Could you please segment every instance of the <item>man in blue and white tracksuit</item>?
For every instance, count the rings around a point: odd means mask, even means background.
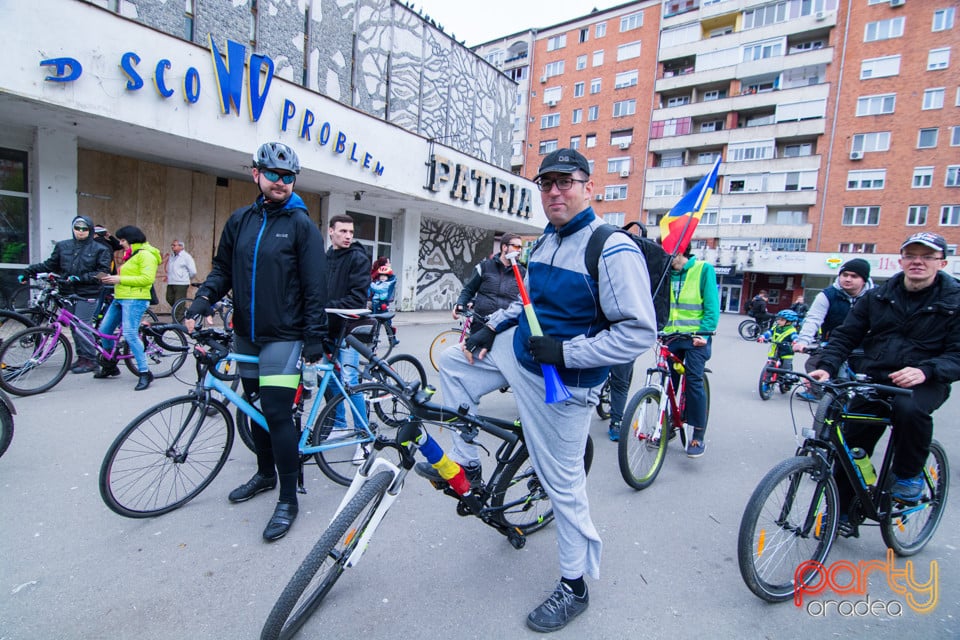
[[[599,578],[601,541],[589,513],[583,455],[593,410],[611,365],[633,360],[655,343],[656,320],[644,258],[635,244],[625,234],[610,234],[598,263],[598,282],[589,275],[584,260],[587,243],[594,229],[603,224],[589,205],[594,191],[588,161],[573,149],[561,149],[546,156],[535,179],[540,188],[543,205],[550,224],[530,257],[525,284],[544,335],[533,338],[520,301],[496,313],[460,347],[452,347],[442,354],[440,372],[443,404],[456,407],[465,404],[475,409],[482,395],[509,384],[515,396],[532,464],[551,499],[556,520],[561,580],[549,598],[528,615],[527,625],[540,632],[557,631],[587,608],[588,597],[583,575]],[[545,382],[540,364],[555,365],[572,398],[552,404],[545,404]],[[479,477],[479,451],[455,436],[450,457],[465,467],[469,478]],[[417,472],[431,478],[437,473],[429,464],[420,463]]]

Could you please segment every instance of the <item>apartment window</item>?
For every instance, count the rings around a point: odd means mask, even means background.
[[[30,234],[29,217],[30,195],[29,157],[27,152],[8,148],[0,148],[0,211],[3,215],[3,233],[0,237],[0,254],[4,263],[21,265],[29,263],[28,251]]]
[[[629,71],[618,73],[615,77],[615,89],[627,88],[638,84],[638,70]]]
[[[643,25],[643,11],[638,12],[621,17],[620,22],[620,32],[623,32],[639,28]]]
[[[745,191],[745,181],[741,179],[730,179],[729,182],[729,193],[739,193]]]
[[[955,9],[951,7],[945,9],[935,10],[933,16],[932,31],[934,32],[948,30],[952,29],[954,24]]]
[[[689,104],[690,100],[689,94],[684,96],[675,96],[667,99],[666,107],[674,107]]]
[[[621,157],[617,158],[611,158],[607,160],[607,173],[614,173],[618,174],[625,171],[629,171],[631,167],[631,157]]]
[[[684,194],[684,185],[682,179],[654,181],[649,182],[648,187],[654,197],[665,196],[676,196]]]
[[[633,133],[633,129],[632,129],[616,130],[611,132],[610,144],[613,146],[617,146],[625,150],[632,143]]]
[[[492,51],[485,56],[485,60],[492,65],[498,67],[502,66],[504,62],[505,58],[505,51],[501,49],[497,49]]]
[[[565,47],[566,43],[566,34],[559,35],[548,38],[547,43],[547,52],[552,51],[560,49]]]
[[[569,148],[574,149],[579,149],[580,147],[581,136],[571,136],[569,144]]]
[[[606,22],[602,22],[595,25],[595,38],[600,38],[605,36],[606,30]]]
[[[560,124],[560,114],[551,114],[545,115],[541,117],[541,124],[540,128],[543,129],[558,127]]]
[[[590,94],[595,94],[600,93],[601,89],[601,78],[595,78],[591,80],[590,87]]]
[[[743,18],[743,30],[756,28],[785,21],[787,18],[787,2],[781,1],[755,9],[744,11]]]
[[[960,205],[946,205],[941,208],[940,225],[943,226],[960,226]]]
[[[903,35],[905,19],[903,16],[891,19],[866,23],[864,41],[869,42],[901,37]]]
[[[595,134],[591,134],[586,136],[586,148],[594,148],[597,142]]]
[[[893,76],[899,75],[900,61],[900,55],[888,56],[863,60],[861,63],[860,79],[868,79]]]
[[[886,169],[875,170],[849,171],[847,181],[847,190],[861,190],[884,189]]]
[[[763,140],[751,141],[740,143],[730,143],[728,147],[727,162],[759,160],[773,158],[774,154],[774,140]]]
[[[922,226],[926,225],[928,212],[928,207],[925,205],[915,205],[908,207],[908,211],[906,225],[911,226]]]
[[[926,89],[923,95],[922,110],[942,109],[944,105],[945,88]]]
[[[558,86],[556,87],[551,87],[544,90],[543,96],[543,100],[545,104],[552,102],[557,102],[561,99],[562,95],[562,87]]]
[[[743,48],[743,55],[742,59],[744,62],[783,56],[783,39],[776,40],[748,45]]]
[[[613,106],[613,117],[623,117],[635,114],[636,112],[636,99],[631,99],[629,100],[615,102]]]
[[[844,207],[842,217],[842,224],[845,226],[874,226],[879,224],[880,206],[868,206],[866,207]]]
[[[614,186],[609,186],[605,187],[604,199],[608,201],[613,200],[623,200],[627,198],[627,185],[616,185]]]
[[[574,97],[583,97],[585,94],[585,82],[578,82],[574,84]]]
[[[183,38],[189,41],[193,41],[195,26],[195,0],[185,0],[184,27]]]
[[[948,68],[950,55],[950,47],[929,50],[928,56],[927,70],[939,70]]]
[[[546,64],[544,74],[547,78],[560,75],[564,74],[564,61],[560,60]]]
[[[915,167],[912,179],[912,188],[928,188],[932,187],[934,167],[930,166],[925,167]]]
[[[666,152],[661,155],[659,164],[658,166],[662,168],[674,168],[683,166],[683,155],[681,151],[675,151],[671,152]]]
[[[579,43],[584,43],[588,41],[589,37],[589,28],[583,28],[579,30]]]
[[[949,165],[946,169],[945,187],[960,187],[960,165]]]
[[[519,116],[514,118],[513,127],[513,131],[517,132],[521,130],[521,124],[522,120]]]
[[[720,156],[720,152],[718,151],[716,152],[699,152],[697,158],[697,164],[713,164]]]
[[[714,120],[712,121],[701,122],[699,125],[699,132],[711,132],[723,130],[724,120]]]
[[[788,53],[790,54],[821,49],[825,46],[825,40],[812,40],[810,41],[794,43],[789,45]]]
[[[876,249],[875,243],[840,243],[838,251],[842,253],[853,253],[870,254],[875,253]]]
[[[804,211],[786,210],[775,212],[775,224],[782,225],[800,225],[804,224]],[[804,249],[797,249],[802,251]]]
[[[541,141],[539,144],[539,154],[544,155],[550,153],[554,151],[558,148],[558,140],[548,140],[546,141]]]
[[[635,42],[629,43],[618,46],[617,51],[617,61],[621,61],[633,58],[639,57],[641,52],[641,44],[640,40]]]
[[[598,120],[599,116],[599,106],[594,105],[588,108],[588,121],[594,121]]]
[[[803,157],[812,155],[812,151],[813,147],[812,143],[800,143],[802,144],[785,145],[783,149],[783,157]]]
[[[851,151],[873,152],[884,151],[889,150],[890,138],[890,132],[873,132],[875,133],[857,134],[853,136],[852,146]]]
[[[584,54],[577,57],[576,62],[576,70],[582,70],[586,68],[587,64],[587,55]]]
[[[865,116],[887,114],[894,113],[895,106],[896,94],[885,94],[881,95],[875,95],[858,98],[856,112],[856,116]]]
[[[615,212],[611,213],[607,213],[603,215],[603,220],[607,223],[618,227],[622,227],[625,223],[625,213],[621,212]]]
[[[937,146],[938,132],[938,128],[921,128],[918,133],[918,137],[917,148],[934,148]]]
[[[960,146],[960,126],[951,126],[950,146]]]
[[[597,67],[602,65],[604,61],[604,50],[598,50],[593,53],[592,60],[592,66]]]
[[[727,90],[710,90],[702,93],[702,102],[712,101],[728,97],[727,96]]]
[[[578,124],[582,122],[583,116],[583,110],[578,108],[573,110],[572,115],[572,121],[571,119],[572,124]]]
[[[248,26],[248,39],[252,51],[256,48],[256,38],[258,14],[257,0],[250,0],[250,12]]]

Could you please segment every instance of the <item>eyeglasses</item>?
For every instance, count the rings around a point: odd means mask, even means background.
[[[943,260],[943,258],[939,256],[929,254],[921,255],[904,254],[900,256],[902,261],[909,263],[918,260],[925,262],[933,262]]]
[[[76,231],[85,232],[89,232],[90,228],[86,226],[75,226],[72,228]]]
[[[295,174],[284,174],[282,175],[276,171],[263,169],[260,173],[269,181],[274,182],[281,181],[287,185],[294,183],[296,178]]]
[[[585,183],[588,181],[568,177],[564,177],[554,180],[544,179],[537,182],[537,185],[540,191],[545,192],[551,191],[554,185],[561,191],[566,191],[572,188],[575,183]]]

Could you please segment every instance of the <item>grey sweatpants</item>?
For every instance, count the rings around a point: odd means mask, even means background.
[[[443,405],[454,407],[466,404],[474,411],[483,395],[509,384],[515,397],[531,462],[552,502],[556,524],[561,576],[574,579],[586,574],[598,580],[602,544],[589,512],[583,456],[593,408],[597,403],[599,388],[568,388],[573,397],[565,402],[545,404],[544,378],[520,367],[513,352],[513,328],[498,335],[491,350],[484,359],[468,363],[459,346],[452,346],[440,356],[440,387]],[[480,460],[477,446],[467,444],[454,432],[451,458],[462,464]]]

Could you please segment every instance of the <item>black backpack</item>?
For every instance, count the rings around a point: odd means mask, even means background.
[[[633,225],[640,225],[636,221],[623,228],[608,224],[598,227],[592,234],[588,242],[585,253],[585,265],[590,276],[596,281],[598,280],[598,263],[604,244],[611,234],[617,232],[625,234],[637,245],[644,257],[650,280],[650,288],[654,306],[658,332],[665,327],[669,318],[670,306],[669,292],[670,280],[671,257],[657,242],[627,231]]]

